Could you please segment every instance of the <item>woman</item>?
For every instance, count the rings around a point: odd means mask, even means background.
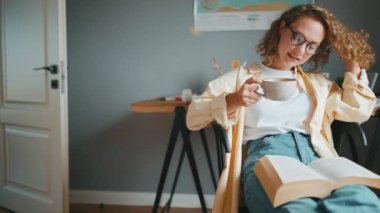
[[[257,50],[264,60],[260,63],[228,73],[209,83],[208,88],[200,98],[194,100],[189,107],[187,117],[187,126],[193,130],[201,129],[214,120],[226,128],[234,127],[235,144],[229,157],[226,170],[222,173],[213,212],[236,212],[239,194],[239,174],[242,174],[242,184],[245,204],[250,212],[350,212],[380,212],[380,202],[376,195],[368,188],[360,185],[351,185],[340,188],[324,199],[302,198],[285,204],[274,209],[253,172],[253,166],[260,157],[270,154],[291,156],[306,164],[320,157],[338,156],[333,146],[330,126],[333,120],[364,122],[370,117],[376,98],[368,86],[366,71],[374,61],[374,54],[367,42],[367,35],[363,32],[353,32],[349,30],[324,8],[313,5],[301,5],[287,11],[275,20],[258,45]],[[267,78],[296,78],[298,88],[290,99],[283,101],[272,101],[263,97],[258,91],[261,80]],[[332,47],[345,64],[343,89],[317,72],[304,72],[300,66],[309,61],[316,69],[327,62]],[[243,142],[247,148],[243,171],[241,172],[241,146]]]

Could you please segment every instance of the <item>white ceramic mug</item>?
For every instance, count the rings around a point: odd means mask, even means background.
[[[289,99],[294,93],[296,89],[297,85],[297,83],[295,79],[287,78],[266,78],[268,79],[263,79],[261,85],[262,88],[264,93],[263,96],[268,99],[276,101],[283,101]]]

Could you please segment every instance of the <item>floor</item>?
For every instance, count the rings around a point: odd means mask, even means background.
[[[100,205],[90,204],[92,205],[86,204],[71,204],[70,207],[70,213],[151,213],[152,211],[152,207],[131,206],[113,205]],[[201,209],[178,208],[171,208],[169,212],[172,213],[202,213]],[[161,210],[160,208],[158,212],[162,211]]]
[[[152,209],[152,207],[131,206],[113,205],[106,205],[84,204],[71,204],[70,207],[70,213],[151,213]],[[201,209],[178,208],[177,208],[171,208],[169,213],[202,213]],[[0,213],[15,213],[1,207],[0,208]],[[159,209],[160,213],[161,209]]]

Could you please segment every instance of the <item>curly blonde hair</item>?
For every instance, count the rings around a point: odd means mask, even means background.
[[[314,68],[316,69],[328,62],[328,58],[332,48],[334,49],[340,58],[344,61],[357,61],[360,67],[367,69],[374,63],[375,59],[374,51],[368,42],[369,34],[363,31],[356,32],[349,29],[344,25],[331,13],[326,9],[320,6],[312,5],[301,5],[290,9],[282,14],[280,18],[272,22],[270,29],[265,34],[256,47],[257,52],[264,58],[264,63],[269,64],[272,62],[277,55],[278,45],[280,38],[279,30],[283,21],[288,26],[301,17],[311,17],[318,21],[324,26],[325,32],[325,37],[321,43],[316,54],[311,57],[310,61],[314,62]]]

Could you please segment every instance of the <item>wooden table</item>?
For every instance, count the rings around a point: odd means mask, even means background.
[[[189,104],[190,103],[185,103],[181,101],[168,101],[157,99],[154,99],[150,100],[146,100],[132,103],[131,105],[131,109],[133,112],[142,113],[174,113],[176,107],[184,107],[186,110]]]
[[[202,212],[206,213],[207,211],[199,176],[193,151],[190,140],[190,135],[191,131],[186,127],[186,110],[189,104],[181,101],[168,101],[157,99],[147,100],[132,103],[131,108],[132,111],[138,113],[174,113],[174,120],[167,149],[163,166],[161,173],[158,187],[152,212],[157,212],[165,182],[170,164],[174,149],[179,133],[181,133],[183,141],[183,145],[174,180],[171,191],[170,197],[164,207],[168,211],[169,211],[172,199],[176,186],[184,155],[186,153],[188,157],[190,166],[202,208]],[[214,186],[216,189],[216,181],[212,166],[211,159],[203,128],[200,132],[207,159],[213,181]]]

